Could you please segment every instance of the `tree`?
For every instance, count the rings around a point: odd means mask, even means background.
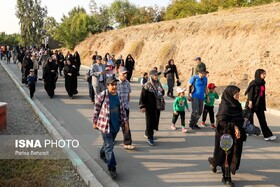
[[[45,33],[44,34],[53,36],[55,32],[55,30],[59,24],[58,24],[54,18],[55,17],[47,17],[45,20],[44,25],[44,29]]]
[[[119,24],[119,27],[127,27],[133,25],[133,21],[135,18],[135,16],[138,11],[137,12],[137,7],[129,2],[128,0],[115,0],[111,5],[110,10],[110,14],[112,15],[112,19],[113,17],[115,23]]]
[[[25,46],[33,44],[38,45],[40,42],[42,38],[44,30],[43,31],[44,19],[47,14],[47,8],[45,7],[41,7],[41,1],[39,0],[17,0],[16,11],[16,16],[17,16],[19,20],[20,28],[21,41]]]
[[[198,11],[197,8],[198,2],[195,0],[175,0],[174,2],[167,7],[167,10],[165,16],[165,20],[175,19],[187,17],[196,15]]]
[[[68,17],[64,15],[62,19],[62,23],[56,28],[53,35],[55,39],[63,43],[64,46],[68,48],[73,49],[76,45],[87,37],[88,33],[95,33],[99,31],[98,29],[99,29],[96,25],[98,24],[95,18],[93,17],[89,17],[91,16],[87,15],[84,9],[79,7],[75,7],[68,13]]]

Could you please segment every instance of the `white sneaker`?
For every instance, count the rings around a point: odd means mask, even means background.
[[[275,140],[277,137],[273,135],[274,136],[271,136],[263,139],[266,141]]]
[[[171,130],[176,130],[176,128],[174,124],[173,124],[169,127],[171,127]]]

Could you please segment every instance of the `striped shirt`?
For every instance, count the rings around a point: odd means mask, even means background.
[[[127,80],[123,81],[119,80],[118,82],[117,91],[122,98],[124,102],[124,105],[126,109],[129,109],[129,94],[131,93],[131,89],[130,82]]]

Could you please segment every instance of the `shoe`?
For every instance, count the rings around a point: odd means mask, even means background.
[[[153,139],[147,139],[147,142],[150,146],[154,146],[155,144]]]
[[[212,123],[210,127],[213,129],[215,129],[217,127],[213,124]]]
[[[117,174],[116,169],[114,170],[109,170],[109,172],[111,176],[112,180],[113,179],[117,177]]]
[[[233,181],[232,183],[230,176],[229,178],[225,177],[223,177],[222,180],[223,184],[230,187],[234,187]]]
[[[198,125],[194,125],[193,128],[195,130],[200,130],[201,129]]]
[[[201,126],[206,127],[206,123],[205,122],[201,122]]]
[[[208,160],[209,163],[212,171],[214,173],[218,172],[217,171],[216,166],[213,158],[211,157],[209,157]]]
[[[176,130],[176,128],[174,124],[171,125],[171,130]]]
[[[182,129],[182,133],[187,133],[187,129],[183,127]]]
[[[271,136],[263,139],[266,141],[270,141],[271,140],[272,141],[276,139],[277,139],[277,137],[273,135],[274,136]]]
[[[124,145],[124,149],[130,150],[134,150],[135,148],[135,146],[131,145]]]

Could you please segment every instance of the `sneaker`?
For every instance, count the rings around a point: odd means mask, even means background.
[[[271,141],[276,139],[277,137],[273,135],[274,136],[271,136],[263,139],[266,141],[270,141],[271,139]]]
[[[176,128],[174,124],[171,125],[171,130],[176,130]]]
[[[209,163],[212,171],[214,173],[218,172],[217,171],[216,166],[213,158],[211,157],[209,157],[208,160]]]
[[[147,142],[150,146],[154,146],[155,144],[153,139],[147,139]]]
[[[206,123],[205,122],[201,122],[201,126],[206,127]]]
[[[212,123],[210,127],[213,129],[215,129],[217,127],[213,124]]]
[[[182,128],[182,133],[187,133],[187,129],[186,128]]]
[[[124,149],[130,150],[134,150],[135,148],[135,146],[131,145],[124,145]]]

